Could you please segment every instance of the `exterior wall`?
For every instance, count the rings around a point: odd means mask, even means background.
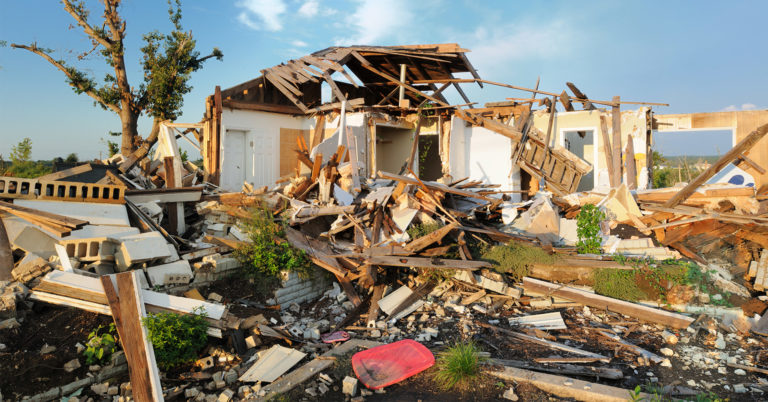
[[[606,116],[610,139],[612,127],[610,113],[599,110],[586,111],[558,112],[554,119],[550,146],[563,146],[564,142],[563,134],[568,131],[589,130],[593,132],[594,138],[592,148],[592,160],[595,189],[602,190],[610,188],[610,182],[601,130],[600,115]],[[625,150],[630,133],[633,139],[634,155],[636,165],[638,189],[648,189],[649,177],[647,167],[647,117],[649,108],[645,107],[636,110],[622,111],[621,116],[621,128],[622,150]],[[549,114],[544,111],[536,111],[534,115],[534,127],[546,134],[549,118]],[[626,181],[626,171],[624,177]]]
[[[702,130],[717,129],[732,129],[734,134],[732,146],[736,144],[761,125],[768,124],[768,110],[760,110],[758,111],[743,111],[706,113],[653,115],[656,122],[655,130],[662,131]],[[764,169],[768,170],[768,135],[754,145],[747,153],[748,157]],[[768,171],[762,174],[742,163],[741,167],[755,178],[755,184],[758,189],[763,185],[768,185]]]
[[[257,187],[266,185],[271,187],[279,177],[280,133],[280,128],[297,129],[311,129],[314,124],[314,119],[303,117],[294,117],[290,115],[257,111],[233,109],[226,108],[222,111],[221,134],[221,187],[230,191],[239,191],[243,183],[233,176],[230,166],[233,161],[227,160],[227,156],[238,152],[235,147],[244,147],[245,163],[243,167],[245,171],[244,180]],[[241,130],[245,132],[244,143],[228,138],[227,130]]]
[[[468,126],[467,122],[454,116],[452,120],[450,139],[450,172],[454,179],[468,177],[472,180],[482,180],[486,182],[501,185],[500,190],[519,190],[521,186],[520,168],[511,164],[511,140],[497,133],[481,127]],[[518,202],[521,198],[520,194],[511,193],[512,202]]]

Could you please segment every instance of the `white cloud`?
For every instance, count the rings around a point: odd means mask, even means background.
[[[300,40],[295,40],[291,42],[292,46],[297,47],[306,47],[309,45],[305,42]]]
[[[414,24],[413,5],[404,0],[392,0],[388,1],[374,0],[358,0],[357,8],[346,20],[347,26],[352,29],[352,34],[344,38],[336,39],[336,45],[378,45],[388,37],[401,36],[400,33],[409,31],[408,27]]]
[[[286,6],[283,0],[243,0],[235,4],[236,6],[245,9],[238,16],[238,21],[252,29],[257,30],[280,31],[282,27],[281,15],[286,12]]]
[[[743,104],[742,105],[742,110],[753,110],[757,108],[755,104],[749,103],[745,103]]]
[[[475,67],[486,72],[496,69],[508,69],[511,63],[523,61],[528,63],[553,59],[559,57],[563,57],[573,53],[579,41],[577,30],[573,29],[565,20],[554,20],[547,23],[525,22],[501,25],[497,25],[490,29],[483,27],[477,28],[473,34],[467,36],[467,44],[461,43],[472,50],[470,57]]]
[[[304,17],[311,18],[318,14],[319,10],[319,2],[316,0],[308,0],[298,9],[298,14]]]
[[[734,105],[730,105],[720,110],[720,111],[727,112],[745,110],[743,111],[749,110],[753,110],[757,109],[757,105],[750,103],[745,103],[740,106]]]

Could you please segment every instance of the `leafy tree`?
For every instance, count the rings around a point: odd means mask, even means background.
[[[64,160],[65,163],[75,163],[79,162],[79,159],[76,153],[70,153]]]
[[[147,154],[157,139],[160,121],[175,119],[183,103],[183,98],[192,88],[188,83],[192,72],[199,70],[208,58],[222,59],[223,53],[215,47],[209,55],[203,56],[195,49],[196,43],[191,32],[183,30],[181,23],[181,0],[169,0],[169,18],[174,28],[168,35],[156,31],[143,35],[145,46],[141,48],[142,56],[143,82],[136,87],[129,84],[124,56],[124,43],[126,23],[119,14],[120,0],[101,0],[104,6],[103,19],[93,24],[89,18],[90,12],[83,0],[62,0],[64,10],[71,15],[91,41],[93,48],[77,57],[81,60],[96,50],[104,57],[107,64],[114,70],[114,74],[107,74],[100,85],[87,73],[52,56],[53,50],[40,47],[34,42],[30,44],[11,44],[12,48],[25,49],[40,56],[65,74],[67,82],[76,93],[89,95],[102,108],[116,113],[120,118],[122,126],[121,153],[130,161],[120,169],[126,170]],[[137,124],[142,113],[153,117],[152,130],[145,141],[139,136]]]
[[[30,138],[26,137],[16,145],[12,147],[10,156],[11,160],[14,164],[21,164],[30,160],[31,155],[32,143]]]

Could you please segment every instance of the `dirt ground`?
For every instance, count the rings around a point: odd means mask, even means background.
[[[20,328],[0,331],[0,342],[6,345],[6,350],[0,353],[0,387],[6,400],[19,400],[23,396],[31,396],[57,386],[64,385],[84,377],[89,370],[81,357],[81,367],[68,374],[63,368],[65,363],[78,357],[75,344],[79,342],[85,345],[89,333],[100,325],[108,325],[111,321],[111,317],[87,312],[73,308],[60,307],[39,303],[35,312],[28,314]],[[56,350],[52,353],[41,355],[40,350],[46,344],[55,346]]]

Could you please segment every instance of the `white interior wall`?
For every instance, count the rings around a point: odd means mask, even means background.
[[[314,124],[314,119],[303,117],[296,117],[284,114],[247,110],[229,109],[225,108],[222,112],[221,129],[222,134],[221,147],[221,187],[229,191],[239,191],[242,187],[242,179],[257,187],[266,185],[272,187],[279,176],[279,137],[281,128],[296,129],[311,129]],[[232,165],[238,162],[230,159],[242,154],[244,158],[243,165],[244,177],[237,177],[241,174],[233,170]],[[239,135],[229,139],[226,134],[228,129],[246,132],[243,141]],[[244,147],[244,153],[234,148]]]
[[[500,190],[520,190],[521,186],[520,168],[511,164],[511,140],[499,134],[481,127],[469,126],[467,122],[454,116],[452,120],[450,154],[451,175],[456,179],[468,177],[472,180],[482,180],[487,183],[500,184]],[[511,197],[514,202],[520,201],[521,197],[519,193],[511,193]]]

